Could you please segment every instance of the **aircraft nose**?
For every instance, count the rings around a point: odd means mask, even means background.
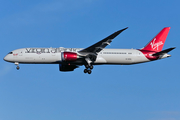
[[[3,58],[5,62],[6,60],[7,62],[11,61],[10,57],[11,56],[7,55]]]
[[[4,61],[8,61],[7,56],[7,54],[3,59]]]

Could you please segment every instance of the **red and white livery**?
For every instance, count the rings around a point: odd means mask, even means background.
[[[117,36],[122,32],[128,28],[125,28],[114,33],[102,40],[84,49],[80,48],[62,48],[64,47],[56,48],[25,48],[14,50],[6,55],[3,60],[14,63],[17,65],[17,69],[19,70],[19,63],[32,64],[59,64],[59,70],[62,71],[72,71],[80,66],[84,65],[85,66],[84,73],[92,74],[91,73],[94,65],[108,64],[125,65],[135,64],[157,60],[172,56],[167,53],[169,52],[175,48],[175,47],[170,48],[165,50],[162,50],[164,44],[168,34],[170,27],[164,27],[144,48],[140,49],[105,49],[105,47],[111,43],[113,39]]]

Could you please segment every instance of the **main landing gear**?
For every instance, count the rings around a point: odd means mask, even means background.
[[[18,62],[15,62],[16,67],[17,65],[16,69],[19,70],[20,69],[19,64]]]
[[[86,73],[91,74],[92,72],[93,66],[92,65],[88,66],[90,65],[85,65],[86,69],[84,69],[84,73]]]

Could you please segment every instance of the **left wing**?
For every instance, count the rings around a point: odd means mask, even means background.
[[[110,44],[114,38],[120,34],[122,32],[128,28],[127,26],[126,28],[125,28],[114,33],[100,41],[96,43],[91,46],[80,51],[78,52],[81,53],[92,53],[96,54],[106,47],[107,45],[111,45]]]

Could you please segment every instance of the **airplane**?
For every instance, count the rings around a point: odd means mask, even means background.
[[[65,48],[61,47],[57,48],[27,48],[17,49],[12,51],[7,54],[4,58],[5,61],[14,63],[17,67],[15,69],[20,70],[19,63],[30,64],[59,64],[59,70],[64,72],[69,71],[73,71],[80,66],[84,65],[85,66],[84,73],[86,73],[91,74],[94,65],[101,65],[105,64],[116,65],[126,65],[135,64],[153,61],[165,58],[172,56],[167,53],[176,48],[174,47],[163,50],[162,49],[168,34],[170,27],[166,27],[161,30],[146,46],[140,49],[105,49],[106,46],[110,44],[115,37],[128,28],[128,27],[125,28],[120,30],[114,33],[100,41],[84,49],[82,48]]]

